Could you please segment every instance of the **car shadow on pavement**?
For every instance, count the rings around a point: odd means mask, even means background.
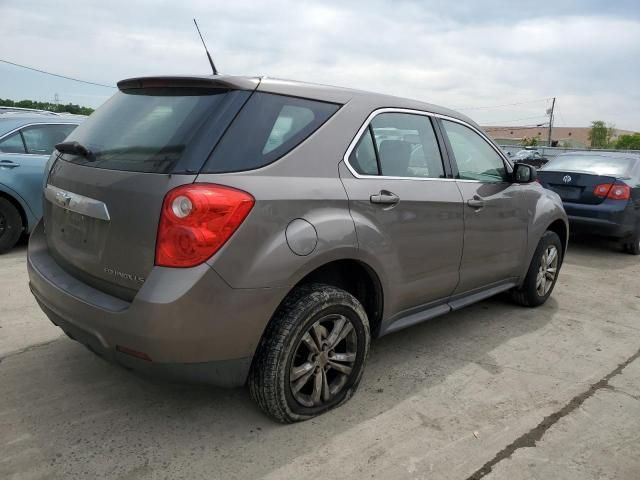
[[[360,389],[352,399],[340,408],[313,420],[293,425],[279,425],[262,414],[250,399],[246,389],[224,390],[202,386],[167,384],[145,379],[103,361],[67,338],[6,358],[0,364],[0,385],[12,386],[0,394],[0,412],[11,412],[18,422],[5,424],[0,416],[0,445],[11,445],[0,467],[0,477],[6,478],[27,468],[59,475],[63,478],[82,477],[89,471],[91,478],[143,478],[159,472],[171,478],[176,471],[189,472],[184,478],[197,478],[198,472],[217,471],[215,478],[256,478],[276,469],[337,436],[391,410],[396,405],[416,396],[426,397],[451,375],[470,366],[481,367],[489,377],[503,374],[504,362],[493,360],[492,353],[499,346],[510,343],[516,348],[531,332],[544,328],[559,308],[553,297],[540,309],[520,308],[498,297],[374,341]],[[512,367],[536,370],[536,361],[528,365],[517,364]]]

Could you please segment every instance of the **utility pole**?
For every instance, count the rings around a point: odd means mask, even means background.
[[[551,108],[546,112],[550,115],[549,119],[548,138],[548,147],[551,147],[552,137],[552,132],[554,117],[554,109],[555,107],[556,97],[553,97],[552,104]]]

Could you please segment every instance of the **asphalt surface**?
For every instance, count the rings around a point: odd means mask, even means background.
[[[518,307],[499,297],[375,341],[358,394],[343,407],[311,421],[286,427],[270,421],[253,405],[245,390],[227,391],[201,387],[155,383],[108,364],[65,337],[42,314],[28,291],[24,245],[0,257],[0,479],[108,478],[129,479],[278,479],[359,478],[400,479],[640,479],[640,258],[621,253],[608,243],[583,240],[572,243],[552,299],[538,310]]]

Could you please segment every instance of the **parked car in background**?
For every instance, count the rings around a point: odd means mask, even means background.
[[[587,152],[562,154],[547,163],[538,173],[538,178],[542,185],[558,193],[562,199],[573,231],[590,233],[619,239],[626,251],[635,255],[640,255],[640,155],[622,152]]]
[[[23,233],[29,233],[42,215],[42,203],[43,175],[47,161],[57,143],[63,141],[86,117],[49,112],[11,108],[2,108],[0,112],[0,254],[13,247]]]
[[[548,161],[547,157],[542,156],[538,150],[525,149],[519,151],[514,155],[509,158],[516,163],[523,163],[534,166],[535,168],[539,168],[546,164]]]
[[[513,165],[472,120],[454,111],[417,101],[353,90],[265,78],[215,76],[138,78],[118,82],[119,91],[57,147],[47,184],[44,219],[30,236],[28,264],[31,291],[51,321],[104,358],[137,370],[225,386],[248,385],[252,397],[263,410],[281,422],[303,421],[344,403],[354,394],[362,375],[370,340],[463,307],[501,292],[510,291],[516,302],[531,307],[543,304],[550,296],[562,264],[569,228],[559,197],[535,182],[536,169],[528,165]]]

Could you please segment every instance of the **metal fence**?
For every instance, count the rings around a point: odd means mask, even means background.
[[[557,147],[537,146],[531,148],[538,151],[544,157],[551,159],[562,153],[577,152],[604,152],[629,153],[640,155],[640,150],[628,150],[606,149],[591,149],[564,147]],[[522,146],[518,145],[499,145],[504,151],[513,155],[519,151],[526,149]]]

